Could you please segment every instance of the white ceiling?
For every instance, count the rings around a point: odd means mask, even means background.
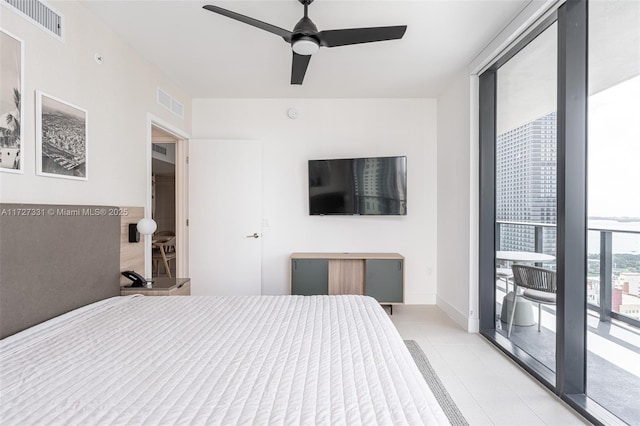
[[[181,87],[195,98],[387,98],[436,97],[454,73],[463,68],[528,4],[530,0],[415,0],[411,1],[381,0],[369,1],[317,0],[309,8],[309,16],[320,30],[377,26],[408,25],[404,39],[383,42],[324,49],[313,55],[302,87],[290,85],[291,47],[278,36],[202,9],[204,4],[212,4],[291,30],[304,12],[297,0],[277,1],[200,1],[186,0],[174,1],[84,0],[84,4],[124,38],[149,61],[161,69]]]

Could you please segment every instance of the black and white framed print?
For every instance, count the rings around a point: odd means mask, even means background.
[[[36,163],[38,175],[81,180],[88,180],[88,115],[86,110],[39,91],[36,94]]]
[[[23,173],[23,151],[22,147],[23,135],[21,120],[24,115],[21,99],[23,92],[24,59],[23,42],[4,30],[0,28],[0,172]]]

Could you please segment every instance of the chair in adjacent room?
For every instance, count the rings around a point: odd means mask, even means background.
[[[152,257],[154,264],[154,269],[157,275],[159,272],[159,263],[162,262],[163,264],[165,274],[170,278],[172,277],[169,261],[176,259],[176,249],[175,251],[176,238],[174,233],[169,231],[162,231],[154,234],[153,239],[153,250]]]
[[[546,304],[555,305],[557,289],[556,280],[556,271],[534,266],[518,264],[512,265],[513,276],[514,294],[527,300],[538,303],[538,331],[541,331],[541,304]],[[517,303],[513,303],[513,306],[509,322],[508,333],[509,338],[512,330],[513,320]],[[524,290],[522,294],[518,295],[518,287]]]

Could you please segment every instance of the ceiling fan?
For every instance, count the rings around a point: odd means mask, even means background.
[[[206,5],[202,7],[212,12],[231,18],[277,35],[283,38],[286,42],[291,44],[293,55],[291,79],[291,84],[301,85],[303,81],[312,54],[318,51],[320,47],[333,47],[397,39],[401,39],[406,31],[407,26],[394,26],[346,29],[319,31],[308,15],[308,7],[314,0],[298,0],[304,7],[304,15],[295,26],[292,32],[267,23],[212,5]]]

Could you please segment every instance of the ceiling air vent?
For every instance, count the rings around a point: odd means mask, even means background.
[[[6,4],[18,12],[27,19],[61,40],[63,39],[63,16],[56,11],[41,0],[1,0]]]
[[[163,90],[158,87],[157,95],[158,103],[166,108],[175,115],[181,118],[184,118],[184,106],[176,99]]]

